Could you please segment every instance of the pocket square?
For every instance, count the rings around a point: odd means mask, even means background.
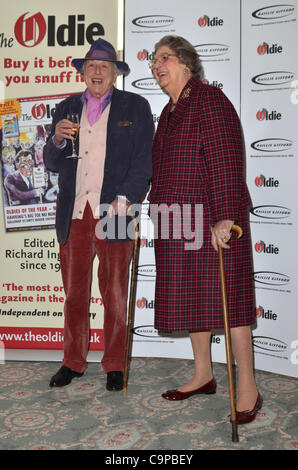
[[[120,121],[116,124],[119,126],[128,127],[126,126],[131,126],[133,123],[130,121]]]

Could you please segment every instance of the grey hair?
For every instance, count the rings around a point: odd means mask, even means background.
[[[115,71],[117,75],[118,76],[123,74],[124,73],[120,71],[117,66],[116,63],[112,63],[114,64]],[[87,62],[87,60],[85,60],[81,69],[79,72],[82,74],[84,74],[85,68],[85,66]]]
[[[155,44],[154,55],[160,47],[165,46],[169,47],[175,54],[178,58],[180,62],[184,64],[188,67],[192,74],[199,78],[200,80],[204,80],[204,71],[202,63],[198,53],[192,44],[181,36],[168,35],[163,37],[160,41]]]

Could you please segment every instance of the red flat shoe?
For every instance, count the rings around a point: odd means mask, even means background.
[[[194,390],[187,392],[182,392],[176,389],[172,390],[168,390],[166,393],[162,394],[162,397],[167,400],[173,401],[177,401],[186,399],[193,395],[200,394],[212,394],[216,393],[216,387],[217,387],[215,379],[214,378],[209,382],[207,383],[203,386],[195,390]]]
[[[242,411],[236,411],[236,423],[239,424],[246,424],[253,421],[256,417],[258,412],[261,408],[263,403],[263,399],[259,392],[258,395],[254,408],[252,410]]]

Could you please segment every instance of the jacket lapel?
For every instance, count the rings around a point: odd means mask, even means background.
[[[112,130],[117,124],[120,119],[121,121],[121,116],[125,115],[126,105],[127,107],[127,102],[125,94],[115,88],[114,88],[111,100],[111,106],[108,121],[108,136]]]
[[[183,119],[187,110],[191,103],[191,99],[194,87],[193,79],[191,79],[186,85],[182,91],[180,95],[177,103],[170,119],[167,129],[167,135],[175,131],[175,130]],[[171,105],[169,104],[169,110]]]
[[[71,101],[69,112],[72,113],[79,114],[79,117],[81,117],[82,110],[83,106],[83,103],[81,99],[82,95],[82,93],[80,93],[73,96],[73,98],[72,103]]]

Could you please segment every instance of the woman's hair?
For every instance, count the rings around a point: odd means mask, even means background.
[[[163,37],[160,41],[155,44],[155,48],[154,55],[160,47],[165,46],[169,47],[175,54],[181,62],[187,66],[193,75],[197,76],[200,80],[204,80],[204,71],[199,55],[196,50],[191,43],[182,37],[180,36],[168,35]]]

